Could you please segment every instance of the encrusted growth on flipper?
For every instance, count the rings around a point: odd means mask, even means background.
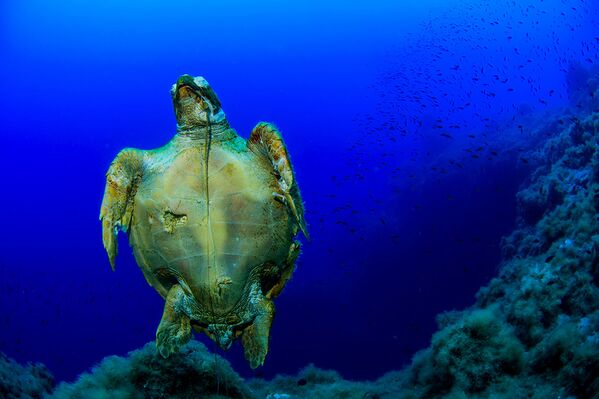
[[[118,251],[117,238],[118,230],[124,231],[128,231],[130,221],[133,210],[133,204],[138,185],[143,175],[144,163],[144,156],[143,151],[135,149],[128,148],[121,151],[112,163],[106,175],[107,181],[100,214],[100,219],[102,223],[104,247],[109,257],[110,263],[113,270],[115,265],[115,259]]]
[[[265,122],[259,122],[252,131],[248,140],[248,148],[255,153],[269,160],[277,177],[280,189],[282,193],[273,193],[273,196],[286,204],[289,208],[299,227],[306,238],[309,239],[309,236],[304,218],[303,205],[296,181],[294,173],[286,147],[281,135],[277,128],[272,124]]]

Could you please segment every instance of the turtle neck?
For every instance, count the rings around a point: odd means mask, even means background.
[[[229,125],[228,121],[225,119],[221,121],[207,125],[188,127],[177,125],[177,136],[184,139],[204,142],[209,135],[212,142],[225,141],[229,140],[237,136],[237,134]]]

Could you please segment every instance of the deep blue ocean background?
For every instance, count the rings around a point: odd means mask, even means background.
[[[429,344],[438,312],[470,306],[477,290],[496,274],[501,258],[500,240],[513,229],[517,218],[515,193],[529,170],[522,154],[531,144],[533,128],[565,106],[575,106],[583,70],[599,63],[599,6],[590,0],[315,1],[93,1],[5,0],[0,3],[0,126],[3,147],[0,162],[2,180],[0,244],[0,350],[19,361],[43,361],[59,380],[69,380],[110,354],[124,354],[154,339],[164,300],[146,283],[122,234],[116,272],[112,273],[102,246],[99,213],[108,165],[122,147],[156,148],[174,136],[176,125],[168,90],[180,74],[203,75],[217,92],[232,126],[245,138],[259,120],[274,122],[284,134],[306,205],[311,242],[305,242],[297,270],[277,302],[270,349],[264,368],[251,372],[238,344],[224,354],[240,374],[267,376],[294,372],[309,363],[338,370],[347,378],[373,378],[407,363],[415,352]],[[206,336],[196,336],[215,350]]]

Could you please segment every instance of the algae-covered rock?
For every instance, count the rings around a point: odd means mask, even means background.
[[[18,399],[41,398],[52,391],[54,384],[54,378],[48,369],[43,365],[39,363],[28,363],[24,366],[7,357],[6,355],[0,352],[0,397],[6,399]]]
[[[398,386],[383,384],[373,381],[349,381],[344,379],[335,370],[324,370],[309,364],[295,376],[285,375],[279,375],[270,381],[258,379],[248,381],[250,387],[260,398],[301,399],[338,398],[349,399],[373,399],[398,397]]]
[[[65,383],[60,384],[51,398],[57,399],[100,398],[128,399],[133,398],[147,399],[152,398],[230,398],[249,399],[254,398],[244,382],[225,359],[210,353],[203,344],[192,340],[178,352],[165,359],[157,353],[155,343],[148,343],[143,348],[130,352],[127,357],[111,356],[106,358],[89,372],[81,375],[77,381],[71,384]]]
[[[428,394],[439,394],[451,392],[456,386],[463,392],[470,393],[479,392],[498,382],[506,376],[516,375],[522,370],[524,361],[524,350],[523,346],[513,333],[511,328],[493,308],[473,310],[462,315],[434,335],[431,348],[423,352],[415,358],[412,369],[415,384],[425,386]]]
[[[597,163],[599,158],[599,114],[593,114],[584,119],[573,118],[535,151],[540,155],[529,179],[517,195],[520,216],[518,228],[502,241],[504,259],[499,275],[478,292],[476,304],[469,311],[444,313],[438,320],[440,329],[433,337],[431,347],[417,354],[412,363],[396,381],[402,388],[402,398],[539,398],[552,397],[597,398],[599,394],[599,220],[599,176]]]

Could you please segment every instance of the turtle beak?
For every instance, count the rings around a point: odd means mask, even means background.
[[[196,84],[192,76],[186,74],[179,77],[176,83],[175,87],[174,98],[175,102],[177,102],[181,99],[185,97],[191,96],[192,92],[195,96],[199,96],[200,88]]]
[[[221,108],[221,104],[216,94],[207,82],[202,78],[198,78],[200,82],[199,85],[195,78],[188,74],[184,74],[178,78],[175,86],[175,90],[173,99],[177,102],[179,99],[183,98],[191,92],[196,96],[201,99],[207,100],[210,104],[212,113],[218,112]]]
[[[195,125],[202,126],[213,122],[214,116],[218,114],[221,110],[221,104],[216,95],[206,80],[202,77],[196,77],[186,74],[179,77],[176,82],[172,87],[171,92],[172,99],[177,119],[177,123],[182,126],[191,126]],[[224,114],[218,115],[219,121],[224,119]]]

